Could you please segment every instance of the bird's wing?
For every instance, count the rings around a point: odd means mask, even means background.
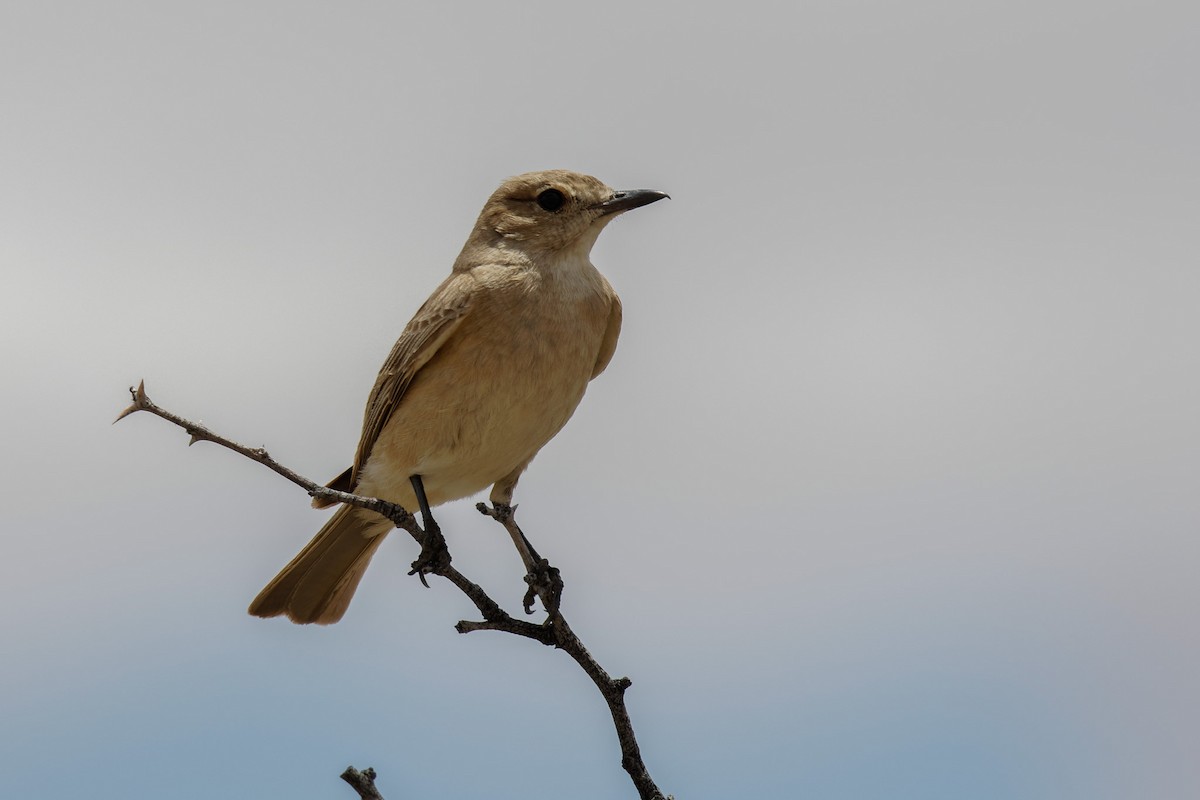
[[[591,376],[592,380],[603,372],[609,363],[615,351],[622,323],[622,307],[619,297],[610,289],[611,303],[607,325]]]
[[[446,279],[415,314],[393,347],[378,376],[370,394],[364,418],[364,426],[352,469],[350,482],[353,486],[383,428],[401,402],[405,393],[418,372],[432,357],[458,326],[471,307],[475,294],[475,279],[467,272],[456,272]]]

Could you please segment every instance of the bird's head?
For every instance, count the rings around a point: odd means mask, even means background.
[[[606,223],[621,213],[668,197],[665,193],[654,190],[615,190],[593,177],[565,170],[548,170],[523,174],[504,181],[485,204],[472,235],[472,243],[518,249],[529,255],[548,254],[581,247],[585,255]]]

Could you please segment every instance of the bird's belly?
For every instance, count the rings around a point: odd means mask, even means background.
[[[474,494],[521,468],[566,424],[584,394],[604,330],[599,324],[584,325],[576,318],[571,336],[562,336],[560,330],[534,325],[508,327],[503,340],[485,326],[472,326],[445,344],[415,378],[374,446],[358,484],[359,491],[388,499],[414,510],[417,502],[408,477],[420,474],[431,506]]]

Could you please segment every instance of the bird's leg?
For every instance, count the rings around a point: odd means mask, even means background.
[[[541,557],[515,521],[515,506],[494,502],[492,508],[483,503],[477,504],[477,510],[501,523],[509,533],[527,571],[525,578],[528,588],[523,601],[523,607],[527,614],[534,613],[532,608],[535,597],[540,597],[548,615],[547,621],[551,622],[557,617],[564,585],[558,569],[549,564],[548,560]]]
[[[443,535],[431,512],[421,476],[416,474],[409,477],[418,500],[424,527],[424,539],[418,559],[412,563],[409,575],[418,574],[426,586],[424,575],[431,572],[437,574],[450,564],[451,558]]]

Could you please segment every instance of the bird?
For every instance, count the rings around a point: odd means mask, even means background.
[[[486,202],[449,274],[407,323],[383,365],[368,397],[360,440],[351,466],[327,485],[332,488],[381,499],[424,513],[426,531],[435,525],[429,508],[491,488],[489,499],[495,508],[510,508],[518,480],[536,454],[570,419],[591,381],[605,370],[614,354],[622,322],[622,305],[612,286],[590,261],[590,252],[603,228],[618,215],[669,197],[658,189],[614,190],[595,177],[557,168],[505,179]],[[394,524],[375,512],[342,504],[311,541],[253,600],[248,613],[260,617],[284,616],[296,623],[332,624],[343,617],[371,559]],[[315,497],[313,506],[326,507],[337,502]]]

